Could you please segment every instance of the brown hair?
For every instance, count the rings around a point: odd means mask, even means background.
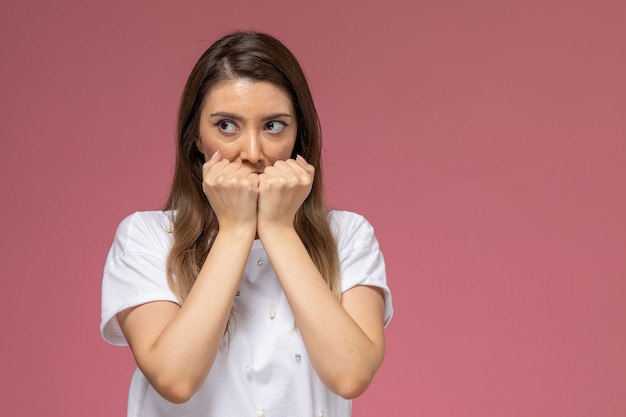
[[[217,219],[202,189],[202,165],[206,161],[195,145],[199,129],[199,116],[205,97],[212,87],[224,80],[240,78],[270,82],[285,91],[293,102],[297,119],[297,137],[292,156],[299,154],[315,167],[315,175],[311,191],[295,216],[294,227],[319,271],[335,295],[339,298],[339,266],[337,248],[331,230],[323,196],[321,157],[321,130],[318,117],[304,73],[293,54],[277,39],[263,33],[237,32],[219,39],[199,58],[187,81],[181,98],[177,130],[177,154],[172,186],[165,209],[174,211],[173,228],[173,241],[167,261],[167,272],[169,285],[183,303],[192,287],[212,244],[212,240],[219,228]]]

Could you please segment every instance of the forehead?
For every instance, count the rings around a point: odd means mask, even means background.
[[[228,111],[246,113],[254,113],[267,111],[274,112],[293,113],[293,104],[289,95],[281,88],[267,81],[256,81],[248,79],[238,78],[240,79],[230,79],[222,81],[214,86],[205,94],[203,106],[205,110],[210,109],[212,111]]]

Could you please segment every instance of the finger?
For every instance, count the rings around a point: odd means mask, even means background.
[[[273,165],[265,167],[265,168],[262,175],[271,176],[282,176],[285,168],[281,169],[281,165],[283,165],[285,161],[276,161]]]
[[[315,170],[313,166],[306,163],[303,158],[302,161],[290,159],[290,160],[286,161],[287,163],[301,182],[306,183],[311,182],[314,176],[314,172]]]
[[[292,184],[294,185],[300,181],[300,177],[294,169],[287,162],[283,161],[278,161],[272,166],[266,167],[262,176],[261,181],[267,184],[269,180],[277,184],[279,183],[284,184]],[[299,167],[298,170],[303,171]]]
[[[312,175],[315,171],[315,167],[307,162],[301,155],[297,155],[296,159],[295,160],[298,164],[300,166],[305,169],[308,173]]]
[[[222,159],[220,151],[218,150],[212,155],[210,159],[203,164],[203,176],[207,176],[206,175],[210,169],[214,167],[218,162],[222,161]]]
[[[224,159],[214,164],[214,166],[209,168],[206,172],[204,180],[209,185],[214,186],[218,184],[233,186],[237,184],[251,183],[251,175],[253,171],[248,167],[243,166],[237,162],[230,162]]]
[[[293,159],[289,159],[287,160],[278,160],[272,165],[266,168],[264,172],[269,173],[275,175],[285,175],[292,176],[301,172],[305,169]]]

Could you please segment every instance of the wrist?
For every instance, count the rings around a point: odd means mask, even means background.
[[[256,235],[256,225],[247,225],[237,224],[235,225],[220,226],[216,237],[216,239],[218,236],[223,239],[229,239],[231,240],[245,242],[254,240]]]
[[[258,236],[261,240],[280,239],[288,239],[294,236],[298,236],[293,224],[274,223],[272,224],[259,224],[257,227],[257,232]]]

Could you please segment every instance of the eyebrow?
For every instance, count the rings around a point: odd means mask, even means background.
[[[215,112],[210,115],[210,117],[222,117],[235,120],[236,121],[241,121],[245,118],[240,116],[233,113],[225,112]],[[262,121],[267,121],[280,118],[285,117],[292,119],[294,117],[290,114],[286,113],[274,113],[263,117]]]

